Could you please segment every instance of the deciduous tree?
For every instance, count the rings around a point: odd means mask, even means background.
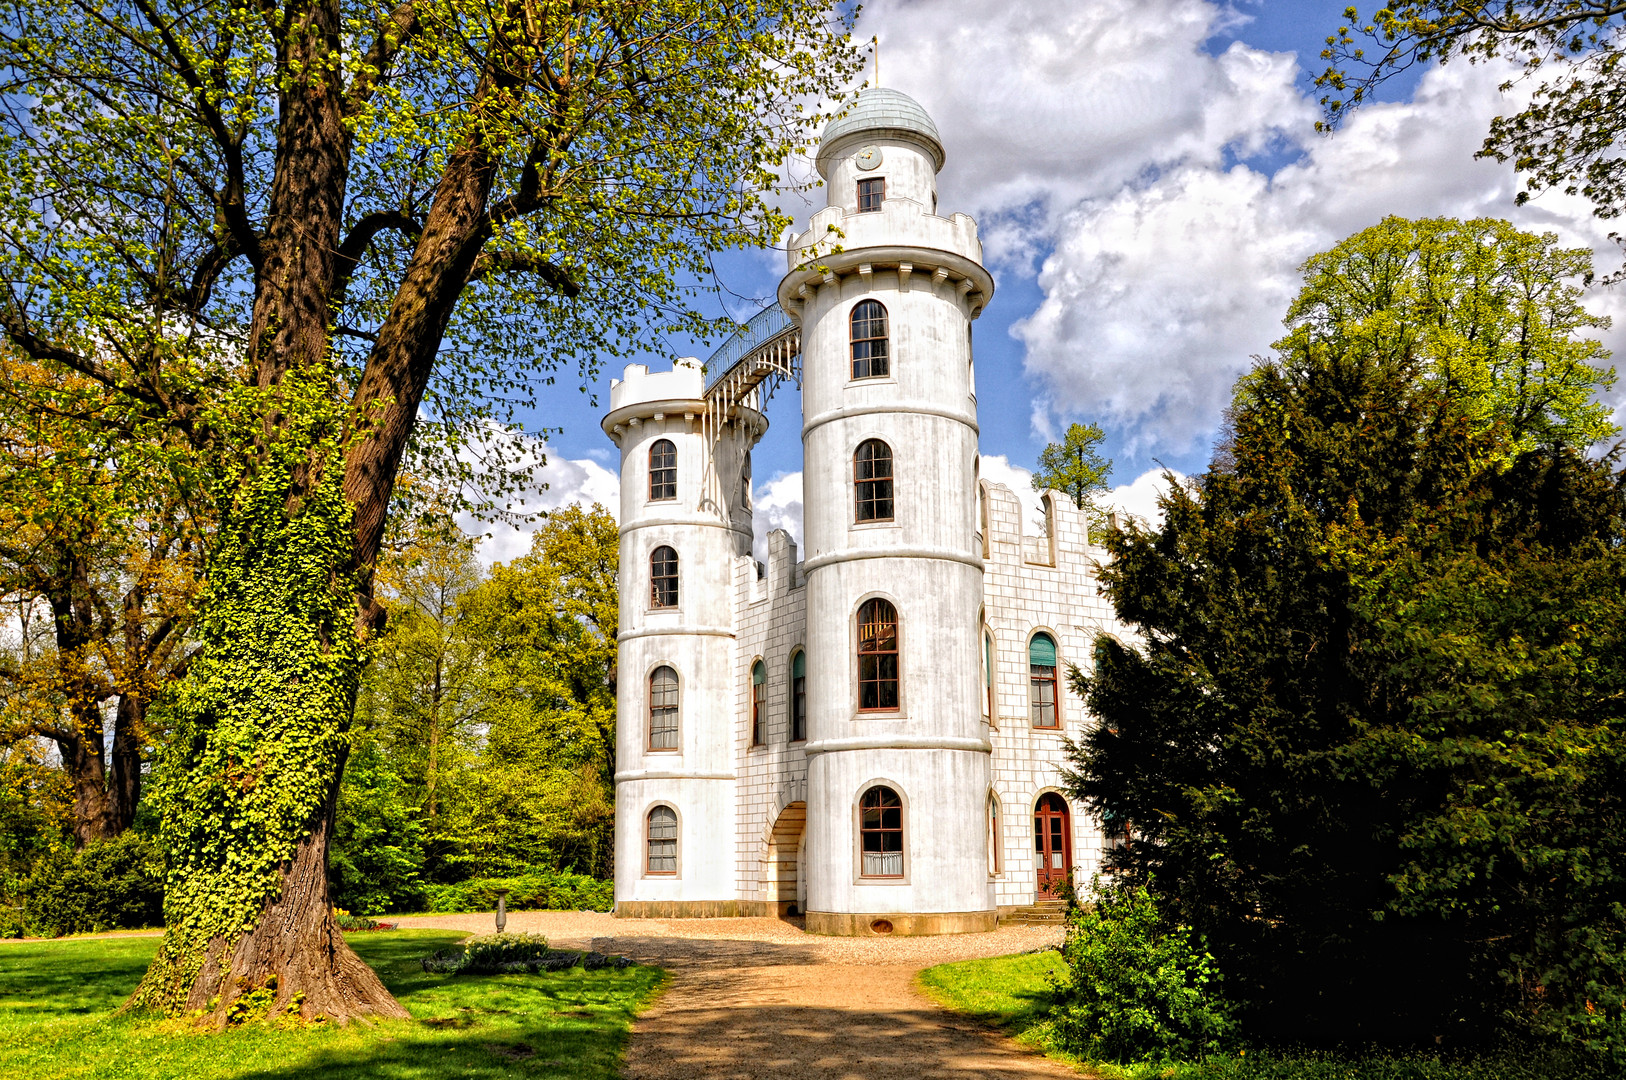
[[[455,0],[301,0],[280,6],[213,0],[183,6],[157,0],[20,0],[0,30],[6,85],[0,151],[13,168],[0,199],[0,327],[31,360],[71,370],[105,392],[89,420],[166,452],[178,431],[198,457],[167,455],[217,521],[197,633],[200,646],[173,714],[177,734],[160,769],[168,875],[165,940],[134,1002],[176,1013],[200,1009],[221,1024],[238,995],[277,977],[275,1008],[334,1018],[404,1013],[346,946],[329,914],[325,863],[364,643],[379,614],[370,585],[397,470],[410,453],[427,475],[466,480],[478,470],[499,493],[515,471],[500,442],[482,471],[463,453],[564,365],[585,368],[670,328],[704,329],[687,292],[719,248],[772,242],[784,222],[762,199],[777,166],[812,133],[805,102],[835,97],[859,63],[832,0],[515,0],[496,5]]]
[[[1526,177],[1526,188],[1516,197],[1521,205],[1534,193],[1553,187],[1589,199],[1598,217],[1612,220],[1626,208],[1626,163],[1617,148],[1626,126],[1626,4],[1618,0],[1407,0],[1381,8],[1365,23],[1354,6],[1345,10],[1345,24],[1329,37],[1322,56],[1330,65],[1317,79],[1329,128],[1369,98],[1385,80],[1418,64],[1460,58],[1472,62],[1506,59],[1522,67],[1522,78],[1503,83],[1504,92],[1520,81],[1529,87],[1530,103],[1514,115],[1495,117],[1479,156],[1512,162]]]

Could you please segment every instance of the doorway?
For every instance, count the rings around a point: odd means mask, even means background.
[[[765,871],[764,890],[770,916],[782,917],[802,914],[805,910],[805,883],[801,871],[806,813],[805,803],[798,801],[788,805],[779,816],[770,833]]]
[[[1035,858],[1037,872],[1037,899],[1042,900],[1059,898],[1057,888],[1067,882],[1071,868],[1071,843],[1070,812],[1064,799],[1058,793],[1050,792],[1040,796],[1034,812]]]

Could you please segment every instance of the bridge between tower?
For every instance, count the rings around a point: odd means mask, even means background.
[[[800,328],[779,305],[775,304],[754,315],[707,359],[704,368],[707,378],[703,395],[706,407],[702,419],[702,435],[708,453],[707,484],[702,499],[718,510],[723,505],[716,465],[718,440],[740,406],[760,413],[776,389],[787,379],[801,385],[801,349]]]

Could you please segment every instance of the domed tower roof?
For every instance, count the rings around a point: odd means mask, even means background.
[[[830,122],[821,137],[816,163],[821,173],[827,176],[826,162],[840,146],[858,137],[882,137],[905,138],[923,144],[932,153],[937,170],[943,168],[945,153],[936,126],[922,106],[908,95],[892,88],[870,88],[862,91],[846,114]]]

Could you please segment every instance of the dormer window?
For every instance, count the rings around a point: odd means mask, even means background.
[[[860,213],[881,211],[885,195],[885,178],[867,178],[858,180],[858,197],[857,208]]]

